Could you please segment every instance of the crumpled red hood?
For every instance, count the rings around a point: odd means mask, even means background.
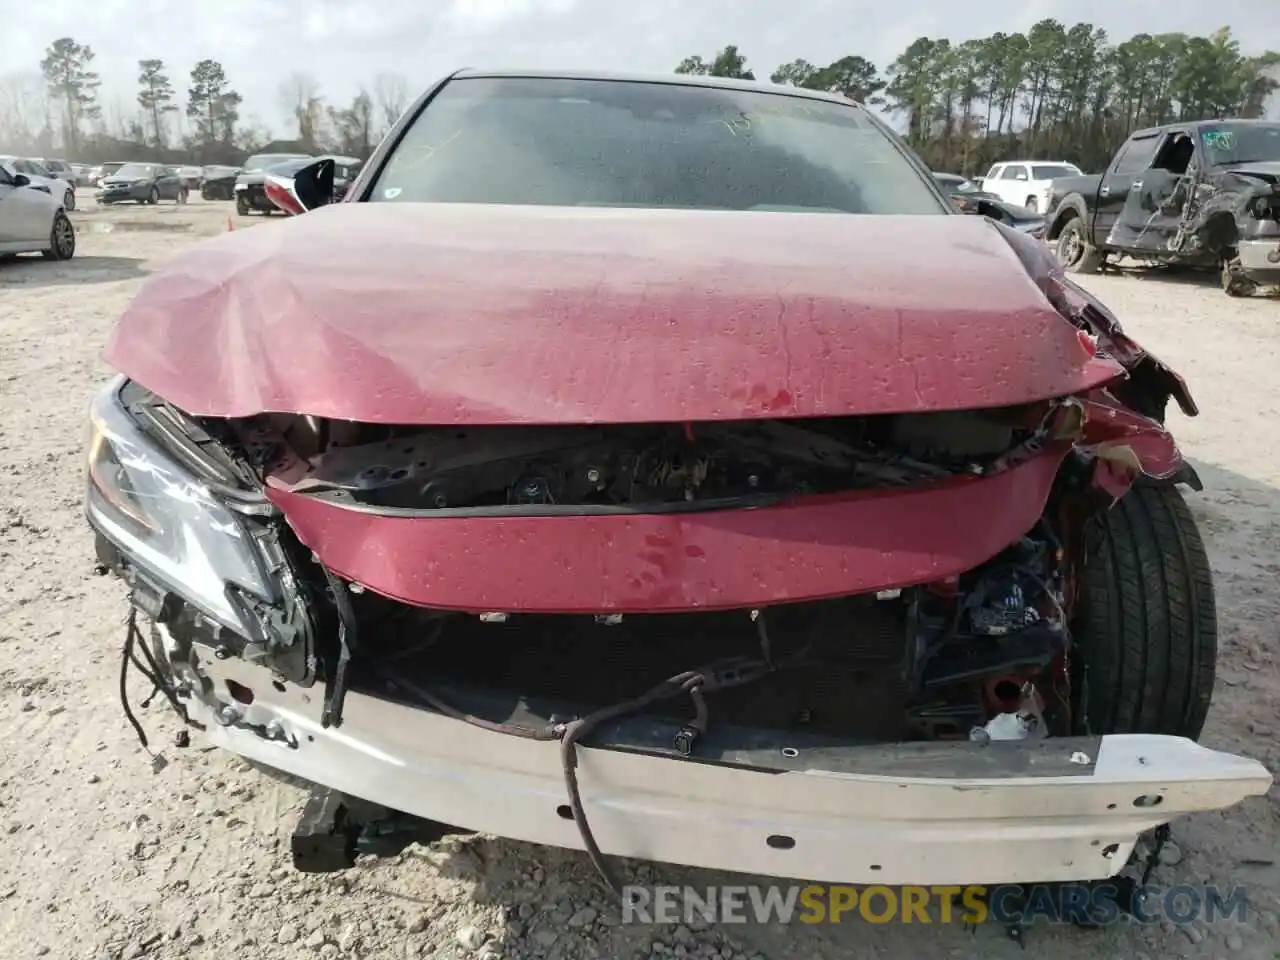
[[[1081,391],[1121,376],[1123,368],[1084,349],[1073,326],[1051,307],[996,226],[982,218],[961,216],[855,216],[834,214],[356,203],[221,236],[180,254],[151,278],[123,314],[104,355],[112,366],[191,414],[230,417],[276,412],[400,424],[480,424],[684,421],[890,413],[1013,405]]]

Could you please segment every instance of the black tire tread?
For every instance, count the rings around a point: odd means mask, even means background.
[[[1059,241],[1062,234],[1069,230],[1080,230],[1082,234],[1081,241],[1084,246],[1083,256],[1077,264],[1065,268],[1067,272],[1081,274],[1095,274],[1101,271],[1104,260],[1104,253],[1090,243],[1087,234],[1084,234],[1084,222],[1080,217],[1076,216],[1067,221],[1059,235]]]
[[[1086,717],[1093,733],[1155,733],[1198,738],[1206,718],[1215,677],[1217,645],[1216,603],[1211,572],[1203,542],[1187,504],[1177,486],[1137,484],[1099,520],[1099,536],[1084,571],[1082,600],[1076,638],[1087,669]]]

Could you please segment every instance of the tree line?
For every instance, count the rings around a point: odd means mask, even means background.
[[[1072,161],[1087,169],[1099,169],[1133,129],[1179,120],[1261,116],[1280,84],[1280,53],[1244,54],[1226,26],[1208,36],[1139,33],[1115,45],[1100,27],[1045,18],[1025,33],[1002,33],[956,43],[944,38],[919,37],[883,69],[860,55],[846,55],[822,67],[802,58],[780,65],[768,76],[772,82],[835,92],[888,111],[905,128],[907,141],[935,168],[970,174],[1011,156]],[[138,61],[136,107],[104,114],[92,48],[66,36],[50,44],[36,74],[0,77],[0,150],[85,161],[144,155],[170,162],[235,163],[273,141],[270,129],[242,116],[243,102],[218,60],[202,59],[191,68],[183,96],[162,58]],[[407,105],[409,94],[404,77],[381,73],[346,105],[327,104],[314,77],[295,71],[280,82],[278,99],[295,124],[286,135],[290,149],[332,152],[365,157]],[[757,79],[740,48],[730,44],[708,59],[691,55],[675,67],[676,73]]]
[[[184,91],[175,86],[169,66],[160,57],[138,61],[136,108],[114,109],[108,117],[99,96],[101,78],[93,68],[95,51],[71,37],[56,39],[45,52],[37,74],[13,74],[0,78],[0,152],[61,157],[80,162],[143,157],[171,163],[241,163],[251,153],[269,146],[316,153],[324,151],[365,158],[409,102],[406,78],[392,72],[377,75],[370,90],[362,86],[348,105],[326,104],[315,79],[304,73],[291,73],[279,86],[280,101],[297,125],[278,141],[264,124],[242,117],[243,97],[233,86],[221,62],[204,58],[190,68]]]
[[[801,58],[778,66],[770,75],[771,82],[839,93],[873,106],[881,106],[905,124],[907,141],[933,168],[967,174],[984,171],[993,162],[1014,158],[1068,160],[1086,169],[1100,170],[1133,130],[1176,121],[1232,117],[1261,118],[1280,82],[1280,53],[1245,56],[1227,26],[1206,37],[1181,33],[1139,34],[1113,45],[1106,31],[1085,22],[1067,26],[1055,19],[1044,19],[1024,33],[998,33],[957,43],[944,38],[919,37],[882,71],[872,62],[855,54],[821,67]],[[728,45],[708,60],[695,54],[676,66],[675,73],[757,79],[738,46]]]

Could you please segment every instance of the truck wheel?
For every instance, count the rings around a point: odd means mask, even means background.
[[[1089,242],[1083,223],[1078,217],[1074,217],[1063,226],[1057,241],[1056,254],[1058,261],[1067,272],[1086,274],[1097,273],[1102,265],[1104,255]]]
[[[1205,722],[1215,678],[1217,635],[1215,596],[1208,559],[1198,528],[1177,485],[1139,483],[1104,514],[1091,534],[1075,631],[1075,643],[1083,664],[1078,687],[1083,724],[1091,734],[1146,733],[1198,738]]]
[[[1038,212],[1038,204],[1036,198],[1030,195],[1025,200],[1023,206],[1033,211]]]
[[[246,201],[243,196],[237,196],[236,201],[236,210],[238,216],[248,216],[250,213],[250,209]]]
[[[1238,257],[1234,251],[1230,251],[1224,258],[1221,265],[1221,285],[1224,292],[1230,297],[1250,297],[1257,291],[1257,284],[1245,276]]]

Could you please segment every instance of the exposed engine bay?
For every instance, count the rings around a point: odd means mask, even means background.
[[[872,594],[715,612],[567,615],[441,611],[399,602],[343,583],[315,561],[281,521],[261,521],[282,570],[292,571],[296,589],[285,614],[243,596],[237,601],[257,626],[257,636],[238,636],[186,607],[170,618],[169,629],[196,644],[271,665],[276,674],[304,685],[343,672],[342,685],[413,699],[422,686],[473,688],[578,710],[626,699],[680,671],[728,664],[733,683],[706,682],[703,692],[715,695],[698,709],[732,724],[867,741],[965,738],[999,720],[1001,738],[1072,730],[1066,552],[1048,515],[1026,536],[978,568],[940,582]],[[135,411],[153,432],[176,427],[251,485],[272,478],[315,497],[343,497],[369,508],[415,511],[572,509],[703,504],[919,484],[995,470],[1041,437],[1047,407],[843,419],[628,427],[404,429],[280,417],[194,423],[133,384],[126,391]],[[333,641],[339,625],[360,638],[353,650]],[[678,698],[652,706],[677,717],[686,705]],[[341,690],[331,716],[340,723]]]
[[[1065,617],[1060,547],[1047,529],[1026,538],[983,567],[952,581],[898,591],[749,610],[657,615],[469,615],[421,611],[369,594],[352,597],[352,609],[369,640],[351,684],[415,702],[424,686],[447,698],[447,688],[484,690],[546,713],[599,708],[630,699],[680,671],[716,665],[735,681],[719,689],[711,678],[699,719],[685,697],[654,703],[647,712],[670,720],[674,748],[688,755],[708,722],[865,743],[967,738],[1019,739],[1071,732],[1069,632]]]
[[[815,420],[595,427],[367,428],[300,418],[265,418],[233,425],[231,440],[255,468],[278,476],[296,491],[345,498],[373,507],[426,510],[553,506],[604,508],[776,498],[921,483],[960,473],[980,473],[1038,426],[1045,409],[1028,407],[1003,410]]]

